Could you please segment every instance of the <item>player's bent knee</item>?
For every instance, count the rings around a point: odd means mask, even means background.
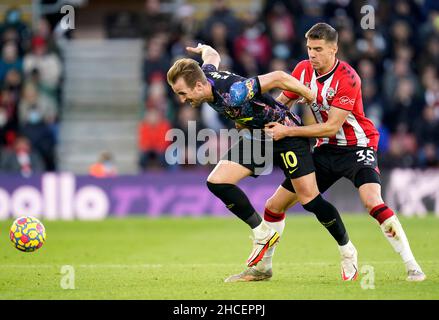
[[[282,202],[278,201],[273,197],[272,197],[268,199],[265,204],[265,208],[269,210],[270,212],[275,213],[282,213],[285,211],[285,207],[286,207]]]
[[[358,171],[355,176],[354,180],[354,184],[356,188],[359,188],[366,184],[373,183],[375,183],[381,185],[381,179],[379,174],[375,169],[371,168],[363,168]]]
[[[304,204],[309,202],[318,196],[320,192],[319,192],[315,178],[315,174],[309,174],[300,178],[292,179],[291,181],[296,191],[297,197],[300,203]]]
[[[372,209],[378,205],[382,204],[384,202],[381,195],[381,189],[379,184],[373,183],[368,183],[360,186],[359,191],[361,200],[365,208],[370,211]]]
[[[307,203],[311,201],[317,197],[320,194],[317,188],[315,189],[304,189],[297,193],[298,200],[302,205]]]
[[[369,211],[381,204],[384,203],[384,202],[381,196],[379,195],[370,195],[363,199],[363,204],[365,208]]]
[[[206,183],[209,185],[210,184],[215,184],[228,183],[225,180],[220,177],[216,176],[209,176],[207,179]]]
[[[231,183],[232,184],[230,177],[227,176],[223,174],[219,174],[213,171],[207,178],[207,182],[215,184]]]
[[[233,188],[234,185],[233,184],[223,183],[214,183],[208,180],[206,182],[207,188],[214,194],[218,196],[220,196],[225,193],[231,188]]]

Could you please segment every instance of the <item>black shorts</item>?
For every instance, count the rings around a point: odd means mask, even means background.
[[[278,141],[272,141],[272,149],[267,151],[264,141],[258,141],[243,137],[241,137],[238,142],[233,145],[222,159],[232,161],[240,164],[253,172],[253,178],[261,175],[264,167],[266,168],[276,166],[280,167],[288,180],[297,178],[306,175],[315,171],[311,151],[311,147],[308,139],[299,137],[288,137]],[[266,157],[264,153],[272,152],[272,157]],[[259,148],[255,153],[255,148]],[[272,159],[272,161],[264,161]],[[259,154],[263,155],[260,158]],[[260,162],[264,159],[263,163]]]
[[[338,180],[343,177],[349,179],[357,188],[366,183],[381,183],[377,160],[377,153],[372,147],[341,147],[328,145],[324,145],[314,149],[313,156],[314,163],[316,170],[316,179],[319,190],[322,194]],[[295,191],[290,181],[287,178],[282,184],[283,187],[293,192]]]

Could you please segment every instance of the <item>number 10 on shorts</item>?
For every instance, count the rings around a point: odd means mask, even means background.
[[[297,157],[293,151],[288,151],[288,152],[280,154],[282,158],[286,168],[288,169],[290,174],[294,172],[297,168],[298,160],[297,162]]]

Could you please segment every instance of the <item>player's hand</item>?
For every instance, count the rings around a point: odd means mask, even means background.
[[[312,92],[307,96],[305,98],[305,96],[301,98],[298,102],[298,103],[302,103],[310,105],[316,100],[316,94],[313,92]]]
[[[204,47],[207,47],[207,45],[204,45],[200,43],[198,43],[197,47],[186,47],[186,50],[189,52],[196,54],[202,54],[202,51]]]
[[[273,140],[276,141],[284,138],[288,136],[289,127],[277,122],[271,122],[267,124],[266,124],[264,129],[265,133],[272,137]]]

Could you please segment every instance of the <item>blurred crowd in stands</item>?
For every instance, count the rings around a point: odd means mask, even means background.
[[[222,55],[221,68],[249,77],[275,70],[290,72],[299,61],[307,58],[304,34],[315,22],[326,21],[339,31],[339,45],[338,58],[349,62],[358,72],[362,80],[363,103],[366,114],[380,131],[379,168],[422,168],[439,167],[439,2],[434,0],[357,1],[349,0],[321,0],[317,1],[279,0],[263,1],[259,11],[250,5],[244,10],[235,10],[231,0],[211,0],[206,18],[200,20],[193,4],[183,2],[178,8],[169,9],[170,2],[145,0],[143,12],[129,12],[119,11],[107,17],[105,28],[108,38],[141,38],[145,40],[145,53],[143,65],[144,95],[142,105],[142,117],[138,132],[140,170],[148,170],[153,167],[168,167],[163,155],[170,142],[164,141],[168,128],[179,128],[188,133],[188,121],[196,121],[197,129],[210,128],[217,130],[234,127],[233,123],[219,115],[207,105],[195,109],[178,101],[166,82],[166,72],[175,60],[186,55],[185,46],[196,46],[199,42],[211,45]],[[55,152],[60,102],[60,82],[62,78],[62,61],[51,35],[50,24],[43,18],[32,30],[20,20],[19,10],[9,10],[0,26],[0,149],[0,171],[22,170],[57,170]],[[369,2],[375,5],[375,29],[363,29],[360,24],[366,13],[360,8]],[[311,121],[310,113],[298,108],[293,111],[301,115],[307,124]]]
[[[48,21],[42,18],[32,30],[22,19],[20,9],[11,8],[6,13],[0,24],[0,172],[20,173],[24,176],[29,176],[33,173],[48,171],[53,171],[57,169],[55,148],[56,144],[58,117],[58,112],[60,101],[60,83],[62,72],[62,65],[56,45],[52,38],[52,29]]]
[[[248,6],[244,13],[232,10],[231,1],[219,0],[212,1],[211,12],[205,20],[197,21],[195,8],[189,4],[182,5],[174,14],[162,12],[159,1],[148,0],[145,8],[147,12],[142,29],[145,40],[144,81],[146,86],[145,97],[145,118],[139,130],[140,151],[143,151],[141,165],[145,168],[147,158],[156,153],[159,160],[163,155],[163,140],[156,137],[165,130],[156,131],[152,128],[178,127],[185,130],[187,120],[196,120],[198,128],[207,127],[217,129],[234,126],[206,105],[196,110],[179,103],[166,84],[166,72],[174,60],[186,55],[185,46],[196,46],[199,41],[211,45],[221,54],[222,60],[220,68],[233,71],[245,77],[249,77],[275,70],[291,71],[298,62],[307,58],[304,34],[315,23],[323,21],[335,27],[339,33],[339,44],[338,58],[349,62],[358,72],[362,80],[362,90],[365,113],[375,124],[381,134],[379,164],[381,168],[439,167],[439,1],[415,1],[411,0],[375,1],[375,29],[362,29],[361,22],[366,12],[360,8],[371,1],[330,0],[311,1],[273,0],[264,2],[261,10],[257,11]],[[299,108],[294,111],[301,114],[306,124],[310,122],[310,113]],[[145,143],[149,137],[154,137],[155,143]]]

